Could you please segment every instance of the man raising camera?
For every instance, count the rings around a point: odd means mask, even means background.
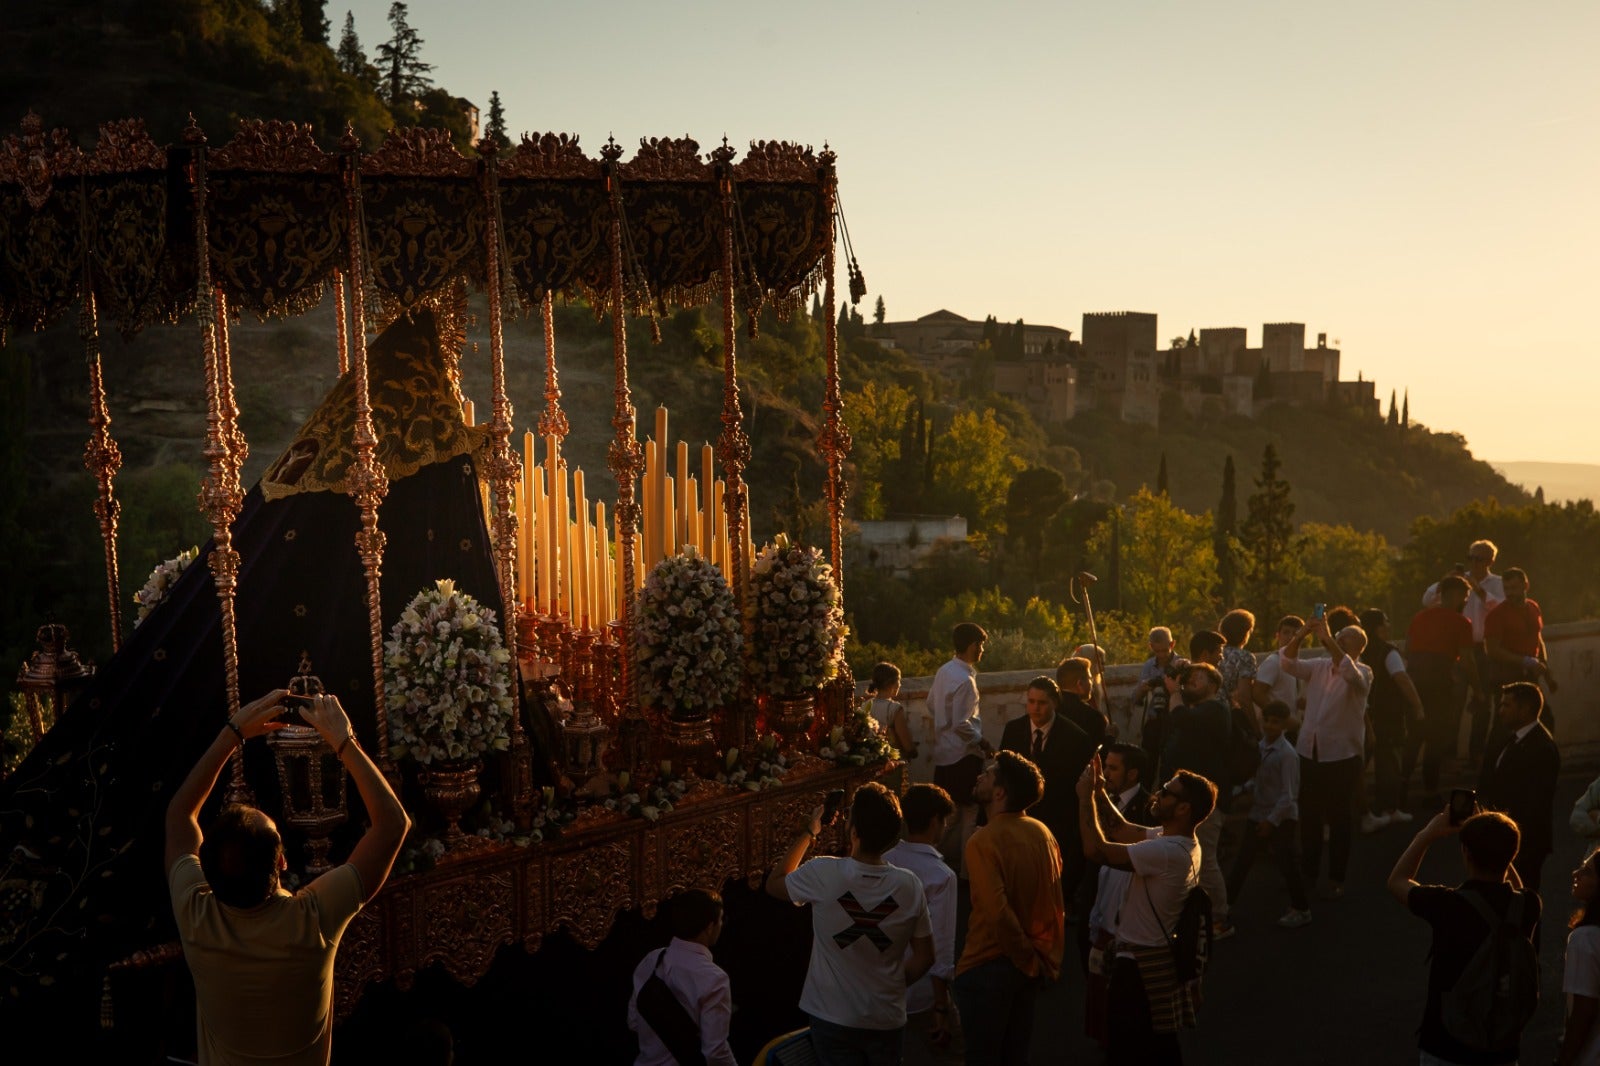
[[[331,1054],[334,958],[341,935],[354,914],[383,886],[411,823],[387,782],[355,741],[348,718],[335,697],[315,696],[297,710],[316,729],[354,780],[372,823],[345,862],[292,895],[279,886],[279,875],[287,866],[277,825],[263,812],[247,805],[225,805],[203,837],[197,818],[227,759],[248,740],[282,728],[284,689],[278,689],[241,708],[223,727],[172,798],[167,812],[165,862],[178,930],[196,988],[199,1062],[204,1066],[247,1063],[328,1064]]]

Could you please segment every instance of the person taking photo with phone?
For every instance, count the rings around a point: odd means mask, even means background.
[[[1433,929],[1425,1011],[1418,1032],[1419,1060],[1426,1066],[1498,1066],[1519,1061],[1521,1034],[1538,1002],[1538,957],[1532,941],[1542,912],[1538,893],[1524,890],[1513,863],[1521,837],[1513,820],[1496,811],[1473,814],[1457,825],[1448,809],[1428,821],[1396,863],[1386,883],[1391,895]],[[1467,879],[1457,887],[1419,884],[1416,877],[1429,846],[1457,834]]]
[[[196,990],[199,1063],[208,1066],[271,1062],[283,1066],[323,1066],[331,1059],[334,958],[343,932],[358,910],[382,888],[410,826],[410,820],[390,786],[354,738],[350,722],[336,698],[321,695],[295,701],[299,716],[319,733],[354,780],[371,822],[347,860],[292,894],[280,888],[279,876],[287,867],[278,827],[266,813],[247,805],[225,805],[202,834],[198,816],[228,758],[251,739],[284,727],[286,689],[275,690],[243,707],[226,722],[172,798],[167,811],[165,861],[179,935]]]
[[[1367,698],[1372,685],[1372,671],[1358,659],[1367,643],[1367,634],[1357,625],[1347,625],[1332,637],[1327,617],[1316,617],[1278,651],[1282,671],[1305,681],[1306,710],[1296,746],[1301,762],[1300,825],[1302,849],[1302,870],[1308,887],[1316,885],[1324,849],[1323,826],[1328,825],[1328,899],[1341,898],[1351,847],[1354,795],[1361,782]],[[1328,651],[1328,658],[1304,661],[1297,658],[1301,638],[1313,634]]]
[[[819,856],[803,862],[807,851],[838,814],[834,804],[816,807],[784,856],[767,877],[766,892],[774,898],[812,907],[813,938],[810,961],[799,1006],[811,1018],[811,1039],[817,1062],[826,1066],[863,1062],[898,1064],[901,1060],[907,989],[929,971],[935,959],[930,918],[922,884],[915,873],[886,863],[882,854],[899,840],[902,817],[896,796],[876,781],[858,787],[846,819],[851,853],[846,857]]]

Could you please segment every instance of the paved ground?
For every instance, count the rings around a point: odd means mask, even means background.
[[[1396,859],[1430,812],[1418,809],[1415,823],[1357,839],[1344,900],[1313,903],[1314,923],[1300,930],[1283,930],[1272,923],[1287,903],[1274,866],[1264,861],[1253,870],[1234,915],[1239,935],[1218,945],[1206,979],[1207,998],[1198,1029],[1184,1035],[1185,1063],[1220,1066],[1255,1063],[1277,1066],[1385,1066],[1416,1062],[1415,1033],[1424,1000],[1429,930],[1389,897],[1383,884]],[[1565,919],[1571,907],[1568,872],[1581,860],[1586,845],[1564,829],[1568,810],[1597,771],[1593,763],[1568,766],[1557,793],[1557,849],[1544,868],[1544,901],[1549,918],[1542,941],[1543,993],[1538,1013],[1524,1036],[1522,1063],[1541,1064],[1552,1061],[1564,1018],[1561,985]],[[1083,979],[1074,959],[1068,960],[1063,979],[1040,995],[1032,1057],[1033,1064],[1101,1062],[1098,1046],[1083,1038]],[[1422,880],[1456,884],[1462,877],[1458,850],[1436,845],[1423,867]],[[960,1054],[932,1052],[920,1030],[908,1038],[908,1065],[961,1063]]]

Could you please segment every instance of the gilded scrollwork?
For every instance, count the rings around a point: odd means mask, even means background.
[[[208,165],[211,170],[241,170],[280,173],[310,173],[333,174],[337,167],[337,157],[323,151],[317,144],[310,124],[276,120],[243,120],[236,135],[226,145],[210,153]]]
[[[744,159],[734,166],[734,180],[741,182],[817,182],[819,178],[819,160],[811,147],[784,141],[753,141]]]
[[[542,134],[523,134],[520,142],[511,153],[503,157],[498,165],[501,179],[543,178],[548,179],[580,179],[599,180],[602,176],[600,163],[588,157],[579,146],[579,138],[575,135],[546,132]]]
[[[336,959],[335,1011],[337,1016],[345,1017],[353,1010],[367,984],[382,981],[388,976],[386,972],[385,927],[384,916],[387,909],[384,902],[374,901],[360,911],[351,921],[342,935]]]
[[[631,160],[619,166],[624,181],[673,182],[708,182],[712,175],[711,168],[700,156],[698,143],[688,136],[681,138],[641,138],[639,149]]]
[[[336,176],[291,177],[277,174],[234,171],[209,175],[207,192],[208,236],[213,276],[226,292],[231,304],[262,314],[301,313],[321,300],[326,282],[340,265],[345,239],[345,216],[342,191]]]
[[[448,177],[467,178],[475,175],[477,164],[461,155],[456,149],[447,130],[421,127],[403,127],[391,130],[378,150],[360,158],[359,169],[364,177],[384,176],[397,177]]]
[[[83,171],[86,175],[124,174],[146,170],[163,171],[167,164],[167,152],[149,136],[144,120],[131,118],[111,121],[101,125],[95,150],[85,161]]]
[[[577,943],[586,948],[595,949],[608,935],[617,914],[641,902],[636,898],[637,872],[635,859],[638,840],[631,837],[561,853],[551,860],[551,886],[550,929],[566,926]]]
[[[516,897],[513,873],[506,867],[496,870],[459,875],[438,885],[428,885],[418,892],[417,911],[421,919],[417,933],[424,947],[419,956],[419,969],[438,961],[452,978],[470,987],[486,972],[498,947],[515,942]]]
[[[362,229],[365,235],[365,258],[379,298],[395,312],[433,296],[463,276],[480,285],[486,280],[484,206],[477,184],[470,180],[423,180],[411,178],[384,178],[362,181]]]
[[[84,155],[67,130],[58,128],[45,132],[41,117],[30,110],[21,122],[21,135],[10,135],[0,142],[0,183],[13,183],[19,186],[29,207],[37,211],[47,203],[57,178],[78,176],[83,171]]]

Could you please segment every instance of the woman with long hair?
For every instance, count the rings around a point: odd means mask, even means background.
[[[1566,956],[1563,985],[1566,996],[1566,1023],[1557,1062],[1560,1066],[1597,1066],[1600,1062],[1600,956],[1600,848],[1590,851],[1572,875],[1572,895],[1578,906],[1571,919]]]

